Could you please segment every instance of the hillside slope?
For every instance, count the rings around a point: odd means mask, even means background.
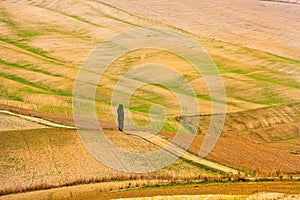
[[[293,174],[300,174],[300,115],[299,111],[300,107],[300,103],[288,105],[274,106],[227,114],[222,134],[214,148],[207,157],[207,158],[223,164],[252,172],[255,171],[265,175],[279,172]],[[199,153],[201,146],[206,134],[210,120],[210,114],[205,116],[201,116],[200,131],[196,136],[189,150],[195,153]],[[168,133],[162,133],[162,135],[168,138],[172,138],[172,134]]]
[[[257,171],[271,175],[279,171],[293,175],[300,173],[299,140],[300,58],[300,13],[298,5],[261,1],[233,0],[223,1],[175,0],[171,1],[111,0],[107,1],[77,0],[2,0],[0,4],[0,108],[21,113],[41,117],[68,125],[74,125],[72,119],[72,89],[79,69],[93,49],[106,39],[122,32],[137,28],[148,27],[167,28],[181,33],[193,39],[203,46],[216,63],[223,79],[227,98],[226,107],[228,113],[222,136],[208,158],[223,164],[252,172]],[[108,169],[94,160],[82,146],[74,130],[36,129],[28,131],[10,131],[0,132],[1,151],[0,164],[0,188],[15,189],[15,185],[27,188],[42,184],[55,184],[100,178],[124,177],[118,173]],[[121,145],[132,142],[140,148],[141,141],[130,140],[127,136],[117,134],[115,122],[111,113],[111,97],[116,83],[128,70],[145,63],[160,63],[174,68],[188,80],[196,91],[201,114],[199,133],[190,149],[193,153],[198,153],[206,132],[211,114],[211,98],[207,87],[202,77],[181,57],[165,51],[150,49],[143,49],[126,54],[115,60],[99,81],[96,96],[96,109],[99,120],[105,128],[110,128],[109,132]],[[170,139],[178,127],[178,101],[170,91],[162,87],[146,84],[135,92],[131,99],[130,111],[135,121],[146,126],[149,122],[148,112],[151,105],[158,104],[164,105],[168,113],[167,124],[161,134]],[[190,168],[194,177],[205,171],[180,160],[174,167],[167,168],[162,172],[172,176],[182,170],[182,174],[188,174]],[[8,119],[2,117],[1,125]],[[128,140],[124,144],[119,139]],[[22,126],[27,125],[19,121]]]
[[[177,17],[167,13],[165,17],[151,19],[167,8],[161,2],[153,5],[149,2],[142,6],[138,2],[127,4],[123,0],[117,5],[125,10],[114,7],[115,2],[111,1],[114,6],[98,1],[69,0],[64,2],[58,1],[28,1],[24,0],[12,1],[0,1],[1,14],[0,25],[0,33],[1,51],[0,55],[1,103],[47,113],[54,113],[72,116],[71,102],[73,83],[79,68],[90,52],[94,48],[102,41],[120,32],[140,27],[159,27],[182,31],[183,27],[176,28],[172,23]],[[282,57],[287,55],[283,54],[275,55],[268,53],[267,49],[257,48],[252,49],[240,42],[220,41],[213,34],[203,35],[197,32],[186,29],[192,33],[182,32],[200,43],[214,60],[219,68],[226,88],[228,112],[251,109],[270,105],[297,102],[300,96],[298,72],[300,61]],[[187,78],[199,95],[198,99],[202,112],[211,113],[209,92],[202,78],[181,59],[166,52],[142,50],[130,53],[117,60],[107,71],[106,79],[99,83],[96,107],[100,118],[113,122],[110,112],[110,98],[114,84],[127,70],[143,63],[155,62],[168,65],[175,68]],[[165,103],[172,114],[176,112],[176,102],[165,89],[153,86],[143,88],[133,96],[141,97],[130,110],[136,113],[136,118],[147,122],[147,107],[154,103]],[[215,30],[221,30],[225,24],[221,15],[211,19],[211,13],[210,7],[217,5],[220,13],[225,12],[227,7],[240,6],[245,10],[245,6],[228,1],[224,8],[217,3],[207,2],[206,7],[199,3],[191,1],[191,5],[184,9],[186,17],[195,17],[207,15],[207,22],[206,27],[210,24],[214,24]],[[296,42],[292,46],[297,46],[296,33],[279,35],[281,28],[279,29],[274,28],[275,33],[267,33],[272,27],[263,32],[262,38],[266,38],[270,35],[278,35],[278,39],[274,40],[267,39],[269,43],[276,45],[276,41],[289,45],[287,40]],[[238,20],[244,23],[251,18],[249,12],[242,12],[248,15],[242,17],[232,11],[228,18],[232,21]],[[257,26],[262,27],[264,23],[276,24],[279,19],[264,16]],[[294,15],[290,17],[287,26],[294,23],[295,32],[298,24],[292,20],[299,15],[292,7],[288,7]],[[241,34],[257,28],[230,25],[236,29],[240,30]],[[194,20],[187,18],[185,25],[201,28],[202,24],[193,24]],[[176,1],[171,5],[188,5]],[[195,12],[196,7],[205,8],[200,12]],[[224,31],[211,31],[217,33],[226,35]],[[139,15],[143,10],[148,10],[138,17],[135,12]],[[117,71],[119,73],[114,76],[108,75]],[[165,12],[180,13],[167,9]],[[249,43],[250,39],[246,37],[245,42]],[[286,47],[288,52],[295,52]],[[172,121],[169,126],[175,126]],[[137,8],[134,12],[129,9]],[[256,7],[256,3],[250,3]],[[219,23],[213,23],[214,19]],[[154,11],[159,12],[152,15]],[[262,9],[259,13],[264,13]],[[285,40],[281,40],[283,36]]]
[[[294,4],[286,4],[279,2],[253,0],[255,1],[239,0],[240,1],[233,0],[221,1],[223,0],[209,1],[181,0],[169,1],[161,1],[157,0],[151,1],[146,1],[138,0],[129,3],[127,0],[103,0],[101,1],[139,16],[149,19],[159,21],[200,36],[251,48],[281,56],[300,60],[300,39],[299,37],[300,31],[299,14],[300,16],[299,6]]]
[[[26,130],[4,131],[0,131],[0,195],[25,191],[38,190],[62,186],[75,185],[102,182],[107,182],[127,180],[137,180],[141,183],[152,180],[152,183],[166,183],[174,181],[195,180],[205,178],[215,178],[219,176],[219,173],[203,168],[180,159],[169,166],[152,173],[145,174],[123,173],[106,166],[96,160],[85,148],[75,130],[71,130],[48,128],[46,129],[36,129]],[[123,133],[116,131],[106,130],[106,136],[118,147],[126,151],[141,153],[156,151],[158,147],[140,138],[129,136]]]

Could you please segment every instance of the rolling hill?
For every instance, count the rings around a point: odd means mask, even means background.
[[[226,104],[226,118],[222,134],[215,147],[206,158],[214,162],[234,168],[253,176],[276,176],[281,175],[298,177],[300,173],[300,47],[300,10],[298,4],[289,4],[280,2],[235,0],[221,1],[175,0],[171,1],[85,0],[1,0],[0,5],[0,110],[6,110],[21,114],[45,119],[65,125],[74,126],[72,104],[73,86],[80,68],[90,54],[101,42],[123,32],[138,28],[146,28],[153,27],[172,30],[191,38],[204,48],[215,63],[223,80],[226,91],[226,102],[217,102],[218,105]],[[0,192],[8,193],[86,183],[121,180],[152,180],[151,185],[161,183],[165,180],[194,180],[205,177],[220,178],[220,173],[181,159],[171,165],[152,174],[140,175],[124,174],[111,169],[96,161],[83,146],[75,130],[55,129],[15,117],[0,114]],[[119,146],[130,151],[156,150],[156,146],[144,140],[118,132],[112,113],[111,100],[115,86],[127,71],[146,63],[159,63],[171,67],[186,78],[197,94],[197,101],[201,112],[196,115],[200,117],[199,129],[188,152],[198,154],[207,131],[210,120],[213,115],[210,92],[202,76],[198,74],[194,68],[181,57],[173,53],[157,49],[140,49],[126,54],[113,61],[98,82],[95,98],[95,105],[97,117],[107,136]],[[167,122],[158,135],[167,140],[172,140],[181,120],[177,97],[164,87],[154,84],[144,84],[131,95],[129,111],[134,121],[140,125],[150,124],[149,109],[154,104],[163,105],[167,113]]]

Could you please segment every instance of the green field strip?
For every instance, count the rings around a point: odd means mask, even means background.
[[[250,56],[254,59],[258,60],[262,60],[265,64],[266,61],[270,63],[271,64],[277,63],[282,64],[293,64],[298,65],[300,64],[300,60],[293,59],[278,55],[268,52],[244,46],[240,46],[240,45],[224,41],[215,39],[209,39],[207,38],[206,40],[215,42],[218,45],[212,46],[212,48],[219,49],[221,49],[217,47],[221,45],[225,51],[234,55],[242,55],[244,54]],[[233,46],[239,48],[239,49],[234,51],[232,50],[226,50],[226,45]]]
[[[42,57],[48,61],[53,63],[65,66],[67,66],[65,61],[62,61],[52,57],[48,56],[45,51],[42,50],[37,48],[34,48],[23,43],[15,41],[11,39],[7,38],[1,38],[0,36],[0,41],[10,44],[17,47],[21,49],[29,52],[37,56]]]
[[[258,99],[248,98],[241,96],[234,95],[230,95],[230,97],[246,102],[258,104],[263,105],[279,105],[289,103],[295,102],[291,100],[285,100],[282,96],[282,98],[277,97],[277,95],[275,94],[269,93],[269,95],[265,95],[264,98],[265,99]]]
[[[108,14],[104,14],[104,17],[112,19],[119,22],[133,26],[142,28],[144,26],[141,26],[137,24],[135,24],[131,22],[120,19]]]
[[[278,79],[274,78],[276,77],[271,77],[270,74],[263,74],[265,75],[259,74],[248,74],[246,71],[237,69],[226,69],[224,70],[222,69],[223,76],[229,78],[229,76],[226,76],[225,73],[230,73],[234,74],[241,75],[244,77],[248,77],[248,78],[256,80],[260,82],[265,82],[276,85],[279,85],[291,88],[300,89],[300,85],[297,82],[290,79],[283,79],[278,77]],[[243,81],[251,83],[253,83],[253,81],[249,80],[250,81],[243,80]],[[285,74],[281,74],[284,75],[286,77],[290,77],[290,75]],[[272,73],[266,70],[264,73]],[[274,74],[280,72],[273,71],[273,75]],[[242,80],[241,78],[240,80]]]
[[[300,84],[296,83],[297,82],[293,83],[287,83],[283,80],[276,79],[271,77],[268,77],[263,75],[257,74],[254,74],[250,75],[246,75],[246,76],[259,81],[266,82],[273,84],[279,85],[291,88],[300,89]]]
[[[17,95],[17,92],[13,92],[13,93],[8,91],[7,88],[0,85],[0,99],[4,99],[17,101],[21,101],[21,102],[25,100],[21,97],[22,96]]]
[[[76,15],[72,15],[65,13],[61,11],[56,10],[51,8],[44,7],[41,5],[34,5],[34,6],[44,9],[51,11],[55,13],[61,14],[62,15],[66,17],[68,17],[81,22],[84,23],[94,26],[102,28],[106,28],[105,26],[94,23],[87,20],[83,18]]]
[[[65,91],[53,89],[38,83],[31,82],[23,78],[13,75],[2,73],[0,71],[0,77],[2,77],[16,82],[21,83],[28,86],[43,90],[47,94],[53,94],[63,96],[72,96],[72,93]]]
[[[10,18],[12,18],[9,13],[5,9],[1,8],[0,9],[0,15],[1,13],[0,22],[1,22],[5,23],[9,28],[15,32],[17,36],[22,38],[23,40],[27,40],[35,36],[39,35],[41,34],[35,31],[30,29],[26,29],[22,28],[16,23]]]
[[[28,71],[36,72],[39,73],[52,76],[57,77],[63,77],[63,75],[58,74],[54,74],[45,70],[40,69],[35,67],[31,65],[20,65],[16,63],[13,63],[5,61],[0,58],[0,66],[1,64],[9,67],[10,67],[22,69]]]
[[[61,35],[74,37],[75,38],[81,39],[86,41],[91,42],[94,44],[94,39],[90,36],[85,35],[85,33],[88,31],[83,32],[69,31],[64,30],[60,29],[57,27],[49,27],[47,24],[45,27],[41,28],[41,32],[42,30],[45,34],[48,33],[57,33]]]
[[[3,22],[4,23],[11,28],[14,29],[18,28],[18,25],[12,20],[11,19],[11,18],[9,14],[4,8],[0,8],[0,13],[1,15],[0,22]]]
[[[293,89],[300,89],[300,87],[297,83],[287,82],[287,79],[283,80],[276,79],[272,77],[263,75],[254,74],[248,75],[250,74],[239,74],[243,76],[241,77],[245,77],[249,78],[248,80],[242,79],[236,77],[228,76],[224,74],[223,77],[227,79],[236,80],[251,84],[255,84],[255,87],[263,89],[262,97],[264,99],[259,99],[259,97],[255,96],[254,96],[250,98],[244,96],[234,95],[232,91],[227,88],[226,92],[228,96],[233,98],[247,102],[266,105],[281,104],[293,103],[295,101],[280,95],[280,93],[276,92],[276,87],[274,86],[281,87],[286,90]],[[278,72],[273,72],[276,73],[280,73]],[[242,90],[241,93],[243,93]]]

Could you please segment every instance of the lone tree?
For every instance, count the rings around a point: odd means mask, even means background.
[[[120,104],[118,107],[117,111],[118,115],[118,127],[119,131],[123,132],[124,126],[124,111],[123,104]]]

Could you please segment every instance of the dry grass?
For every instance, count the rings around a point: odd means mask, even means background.
[[[90,155],[82,144],[78,136],[76,131],[57,129],[38,129],[34,130],[14,131],[0,132],[1,149],[0,164],[1,174],[0,179],[1,195],[6,194],[45,189],[74,185],[104,182],[127,180],[156,180],[157,183],[166,181],[167,183],[184,182],[190,182],[194,180],[208,180],[218,178],[219,174],[199,167],[181,160],[176,161],[171,165],[153,173],[145,174],[128,174],[116,171],[105,166],[97,161]],[[154,150],[158,148],[142,139],[132,137],[113,131],[107,130],[106,134],[109,139],[121,148],[134,152],[142,152]]]

